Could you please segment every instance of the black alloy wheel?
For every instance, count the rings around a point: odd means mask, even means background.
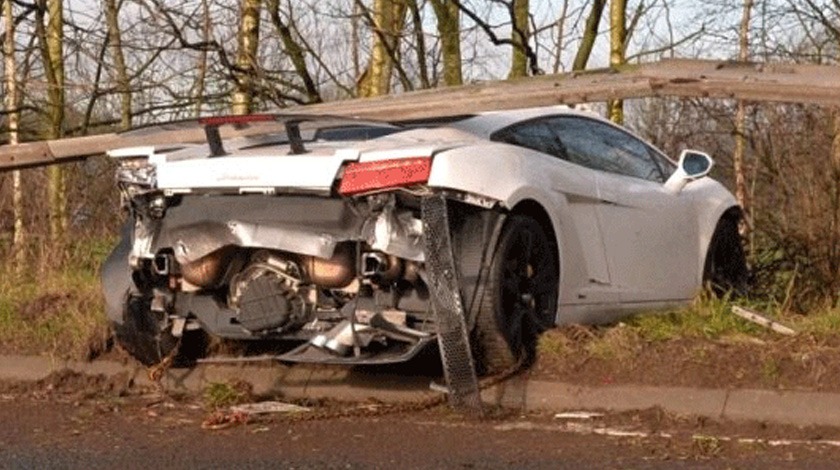
[[[535,360],[538,335],[554,324],[557,303],[559,278],[556,249],[540,224],[530,217],[514,215],[509,218],[504,227],[494,254],[487,284],[477,317],[474,342],[480,372],[487,374],[497,373],[516,366],[529,367]]]

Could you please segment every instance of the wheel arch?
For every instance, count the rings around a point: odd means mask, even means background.
[[[553,219],[542,205],[534,199],[525,199],[516,203],[510,210],[510,214],[519,215],[524,215],[532,218],[537,221],[553,243],[552,244],[559,261],[559,252],[557,232],[554,226],[555,224]]]
[[[714,236],[723,221],[733,221],[736,223],[740,223],[744,216],[743,210],[738,204],[725,204],[717,207],[711,218],[710,216],[700,228],[699,234],[701,243],[700,246],[701,251],[699,255],[701,262],[699,267],[700,269],[698,275],[702,281],[705,269],[705,261],[709,254]]]
[[[733,291],[737,294],[744,294],[748,291],[749,279],[749,270],[744,251],[743,242],[738,227],[745,214],[740,206],[735,205],[724,210],[716,220],[713,231],[705,248],[700,276],[704,286],[711,288],[716,295],[723,295],[727,292]]]

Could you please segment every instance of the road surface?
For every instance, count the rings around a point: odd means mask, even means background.
[[[840,437],[838,429],[772,427],[759,424],[721,423],[697,418],[674,416],[655,410],[609,415],[580,420],[559,419],[552,414],[524,414],[501,410],[482,420],[462,416],[442,407],[406,412],[382,413],[382,406],[375,403],[315,403],[310,414],[258,416],[220,431],[202,426],[210,414],[205,397],[164,398],[153,393],[112,389],[91,393],[77,384],[65,387],[0,385],[0,468],[334,468],[548,468],[552,469],[609,468],[675,469],[686,468],[838,468],[840,449],[831,439]],[[793,438],[792,443],[770,441]]]

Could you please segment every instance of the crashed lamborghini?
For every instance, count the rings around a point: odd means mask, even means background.
[[[729,190],[706,176],[713,165],[709,155],[687,150],[674,160],[627,130],[591,114],[564,107],[548,107],[408,122],[389,123],[313,115],[261,115],[211,118],[159,126],[153,132],[203,126],[207,142],[126,148],[108,152],[118,163],[117,180],[128,217],[121,240],[102,268],[107,312],[121,346],[147,366],[177,354],[195,360],[212,336],[232,341],[281,345],[275,359],[292,362],[368,364],[404,362],[438,340],[439,329],[429,278],[444,276],[452,280],[445,300],[463,319],[479,370],[493,371],[533,354],[538,333],[556,324],[608,322],[622,315],[687,302],[706,284],[723,291],[744,285],[746,270],[738,229],[740,210]],[[428,248],[442,240],[437,254]]]

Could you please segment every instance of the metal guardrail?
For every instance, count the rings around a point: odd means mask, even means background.
[[[746,100],[756,102],[776,102],[805,103],[827,106],[840,106],[840,67],[820,65],[752,63],[681,59],[672,59],[653,63],[582,72],[548,75],[418,91],[372,98],[346,100],[284,109],[284,113],[320,114],[390,121],[434,118],[496,110],[563,104],[571,104],[646,97],[693,97]],[[204,141],[204,131],[199,128],[162,130],[158,132],[94,135],[0,147],[0,170],[48,165],[97,155],[114,148]]]

